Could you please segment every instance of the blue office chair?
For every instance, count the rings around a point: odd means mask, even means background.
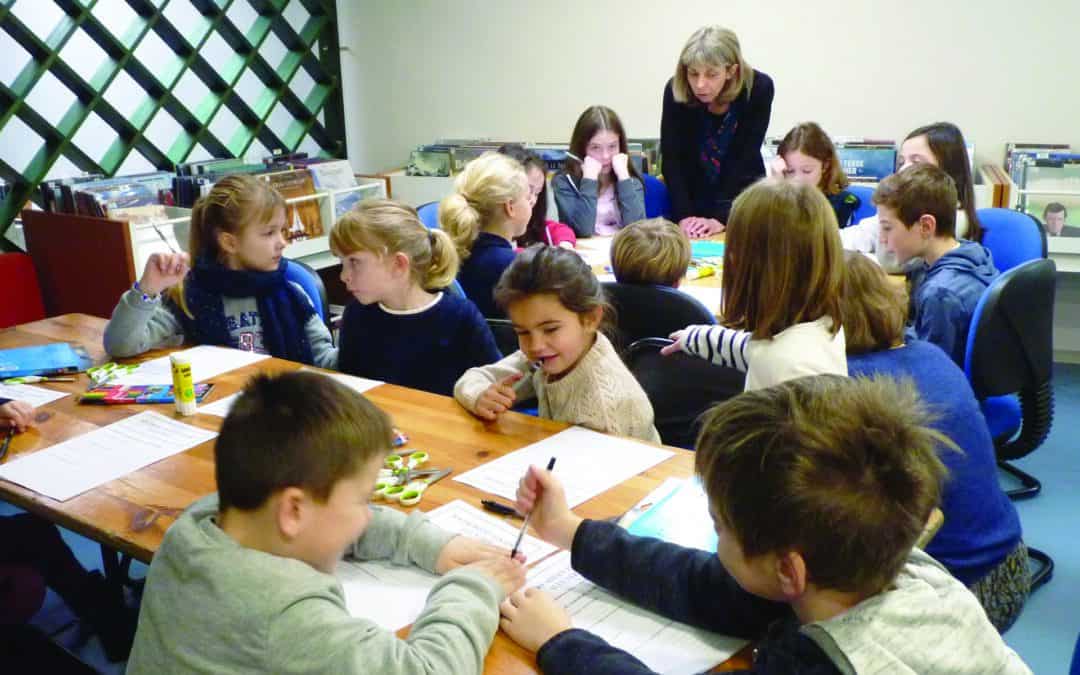
[[[440,228],[440,224],[438,220],[438,210],[439,202],[434,201],[420,205],[417,209],[418,216],[423,224],[430,229],[435,229]]]
[[[980,223],[984,231],[982,243],[991,251],[995,267],[1001,272],[1009,270],[1026,261],[1047,257],[1047,238],[1044,228],[1036,218],[1020,211],[1001,208],[984,208],[976,211]]]
[[[639,340],[649,337],[666,337],[673,332],[694,324],[716,324],[715,314],[696,299],[668,286],[642,284],[624,284],[616,282],[604,282],[603,288],[615,311],[616,335],[612,338],[617,348],[624,348]]]
[[[654,176],[647,174],[643,174],[645,198],[645,210],[647,218],[661,217],[670,218],[671,210],[670,200],[666,186],[661,180]]]
[[[645,392],[653,408],[655,425],[664,444],[693,449],[700,427],[701,415],[715,404],[737,395],[743,391],[745,384],[745,374],[735,369],[715,365],[704,359],[681,352],[665,356],[660,354],[660,348],[673,342],[669,339],[652,337],[636,341],[624,351],[622,358]]]
[[[1080,635],[1078,637],[1073,654],[1070,668],[1069,675],[1080,675]]]
[[[852,183],[846,189],[860,199],[860,205],[854,212],[852,216],[852,224],[859,223],[862,219],[876,215],[877,211],[876,207],[872,201],[872,196],[874,192],[874,188],[866,185],[856,184]]]
[[[286,279],[300,285],[311,300],[316,311],[325,324],[329,321],[329,316],[327,293],[323,282],[316,270],[299,260],[287,259],[285,274]]]

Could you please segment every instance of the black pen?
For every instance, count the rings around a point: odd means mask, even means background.
[[[529,523],[531,517],[532,509],[530,512],[524,516],[523,524],[516,541],[512,549],[511,554],[512,560],[515,556],[520,545]],[[551,457],[547,466],[548,472],[552,471],[556,461],[556,457]]]
[[[512,507],[493,500],[481,500],[482,507],[486,510],[499,515],[505,516],[509,516],[521,519],[524,517]]]
[[[8,430],[5,438],[0,448],[0,462],[4,459],[7,453],[10,444],[16,432],[15,426],[11,426]]]

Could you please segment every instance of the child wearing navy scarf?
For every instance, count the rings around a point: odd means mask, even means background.
[[[285,212],[283,199],[269,184],[250,175],[234,175],[220,180],[208,194],[197,202],[192,212],[189,249],[195,261],[191,268],[187,253],[151,255],[141,279],[121,297],[104,334],[104,347],[110,355],[128,358],[151,349],[188,343],[217,345],[269,354],[273,356],[327,368],[336,368],[338,355],[329,332],[302,287],[285,279]]]

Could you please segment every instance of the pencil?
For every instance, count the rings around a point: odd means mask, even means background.
[[[173,254],[178,253],[172,245],[159,229],[157,224],[152,223],[151,225],[154,230],[157,234],[166,245]]]
[[[15,426],[11,426],[8,430],[5,438],[2,444],[0,444],[0,462],[4,459],[7,453],[10,444],[16,432]]]
[[[527,514],[525,514],[522,526],[511,552],[511,560],[515,557],[517,552],[530,521],[532,510]],[[551,457],[547,466],[547,470],[552,471],[556,461],[556,457]]]

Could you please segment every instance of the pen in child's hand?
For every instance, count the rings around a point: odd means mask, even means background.
[[[525,514],[522,526],[511,552],[511,560],[515,557],[529,523],[533,509],[535,511],[535,504],[528,514]],[[548,472],[552,471],[556,461],[556,457],[551,457],[547,466]]]
[[[521,378],[514,382],[511,387],[516,395],[521,395],[521,389],[526,381],[531,379],[532,375],[541,365],[541,361],[537,360],[528,364],[528,369]]]

